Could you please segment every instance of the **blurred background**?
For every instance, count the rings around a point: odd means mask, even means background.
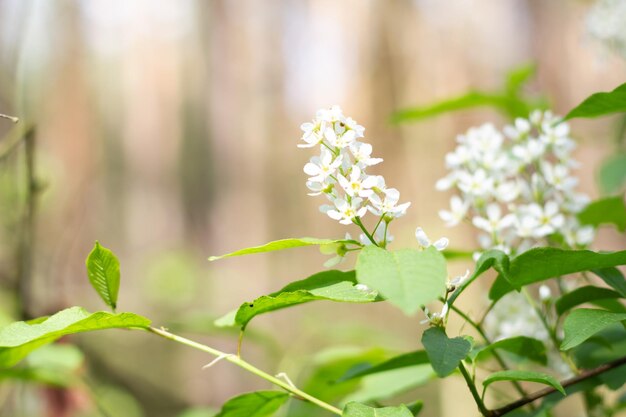
[[[488,120],[501,127],[509,119],[490,108],[472,109],[412,123],[391,124],[392,113],[408,107],[423,106],[472,90],[499,91],[510,70],[533,63],[537,69],[523,93],[543,98],[561,115],[594,91],[610,90],[624,81],[626,65],[619,45],[603,42],[590,29],[589,13],[595,2],[568,0],[342,0],[259,1],[233,0],[38,1],[0,0],[0,112],[22,118],[18,126],[0,118],[0,323],[44,315],[75,304],[93,311],[104,308],[87,280],[84,262],[96,239],[116,253],[123,265],[119,309],[144,314],[159,324],[227,351],[235,351],[237,334],[214,328],[211,321],[241,304],[320,270],[326,258],[313,247],[209,263],[206,257],[286,237],[342,238],[346,232],[358,235],[356,227],[345,227],[319,213],[320,198],[308,197],[302,168],[314,152],[298,148],[300,124],[312,118],[318,108],[336,104],[366,128],[366,139],[385,162],[373,170],[402,192],[402,200],[413,202],[408,215],[393,223],[394,248],[415,245],[413,234],[419,224],[433,238],[448,236],[454,248],[472,250],[478,246],[470,228],[445,229],[436,212],[447,206],[449,195],[434,190],[435,181],[445,175],[444,155],[454,147],[456,135]],[[249,390],[270,388],[267,383],[223,362],[202,372],[210,357],[147,335],[116,330],[71,338],[85,355],[79,370],[84,384],[70,389],[35,388],[27,384],[0,384],[0,416],[180,416],[205,416],[231,396]],[[341,305],[321,302],[260,317],[253,323],[243,346],[244,357],[271,373],[286,372],[301,386],[345,367],[342,358],[357,351],[372,359],[389,352],[416,349],[423,325],[386,305]],[[601,161],[615,150],[615,119],[571,122],[579,147],[581,190],[597,198],[595,172]],[[461,380],[450,378],[400,396],[403,401],[427,399],[423,416],[471,415],[474,405]],[[601,232],[595,249],[624,249],[625,238],[610,230]],[[394,398],[384,381],[372,381],[354,395],[376,392],[381,403]],[[479,288],[463,300],[470,313],[479,314],[487,303]],[[297,404],[282,413],[297,417],[317,414]],[[450,275],[462,273],[470,264],[459,262],[449,264]],[[561,405],[564,415],[578,408],[575,398]],[[15,138],[27,131],[32,139],[21,144]],[[340,267],[351,268],[355,258],[350,256]]]

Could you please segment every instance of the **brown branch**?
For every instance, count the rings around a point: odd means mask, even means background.
[[[514,410],[557,391],[554,387],[549,387],[531,394],[500,408],[490,411],[488,415],[491,417],[500,417]],[[602,365],[596,368],[584,372],[574,377],[562,381],[561,385],[565,388],[594,377],[598,375],[626,364],[626,356],[620,358]]]

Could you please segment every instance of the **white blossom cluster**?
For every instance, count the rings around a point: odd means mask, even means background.
[[[399,204],[400,194],[396,188],[387,188],[384,177],[377,175],[370,175],[366,172],[369,167],[380,163],[383,159],[372,157],[372,145],[361,141],[365,128],[349,117],[345,117],[339,106],[319,110],[312,122],[301,124],[303,143],[297,147],[306,148],[319,147],[320,154],[311,158],[304,167],[304,171],[309,177],[306,183],[311,196],[325,195],[331,204],[321,206],[320,210],[333,219],[345,224],[357,223],[369,211],[387,224],[392,220],[405,214],[410,203]],[[376,228],[375,233],[381,233],[385,228]]]
[[[609,48],[626,57],[626,17],[626,2],[623,0],[599,0],[591,9],[586,19],[587,29],[590,35],[597,39]]]
[[[491,123],[469,129],[466,133],[457,137],[458,145],[454,151],[446,155],[446,166],[450,171],[448,175],[437,182],[436,188],[440,190],[453,189],[458,193],[450,198],[450,210],[443,210],[438,213],[448,226],[454,226],[466,219],[481,231],[479,242],[483,249],[498,249],[515,254],[539,245],[561,244],[573,248],[584,247],[591,243],[594,237],[594,228],[587,226],[581,226],[575,215],[583,209],[590,199],[576,190],[578,179],[571,174],[578,164],[571,155],[576,143],[570,138],[569,126],[550,112],[534,111],[528,119],[517,118],[513,124],[499,131]]]

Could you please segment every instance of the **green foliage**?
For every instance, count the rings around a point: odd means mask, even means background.
[[[452,373],[468,355],[472,347],[472,343],[468,339],[461,337],[449,338],[441,327],[433,327],[424,332],[421,340],[433,368],[439,377],[445,377]]]
[[[520,357],[522,357],[543,365],[547,365],[547,358],[545,345],[539,340],[525,336],[511,337],[513,338],[502,339],[483,347],[472,353],[475,362],[480,362],[486,360],[493,354],[494,350],[502,350]]]
[[[626,83],[619,86],[610,92],[601,92],[593,94],[587,98],[567,114],[563,120],[566,120],[574,118],[591,118],[622,112],[626,112]]]
[[[258,315],[316,300],[326,300],[340,302],[362,303],[373,302],[378,298],[375,291],[360,290],[355,287],[356,281],[354,271],[345,272],[334,270],[317,273],[303,280],[292,282],[279,291],[258,298],[251,302],[243,303],[235,313],[229,313],[215,322],[221,327],[238,325],[244,329],[252,319]]]
[[[363,249],[359,255],[356,266],[357,280],[371,288],[378,290],[387,300],[404,311],[408,315],[414,314],[421,306],[435,300],[444,294],[446,287],[447,274],[445,258],[433,246],[422,251],[415,249],[404,249],[397,251],[389,251],[373,246],[368,246]]]
[[[257,391],[240,395],[232,398],[223,404],[221,411],[214,417],[263,417],[272,415],[288,400],[289,396],[286,392],[278,391]]]
[[[566,392],[559,382],[552,376],[544,373],[529,371],[506,370],[504,371],[494,372],[484,379],[483,384],[485,389],[491,384],[498,381],[527,381],[540,383],[551,386],[566,396]]]
[[[617,291],[622,297],[626,297],[626,280],[624,276],[621,271],[616,268],[612,267],[596,269],[595,268],[592,272],[599,277],[608,285]]]
[[[572,349],[602,330],[615,323],[626,320],[626,313],[616,313],[603,310],[593,309],[578,309],[571,312],[566,318],[563,326],[564,334],[564,338],[560,349],[564,351]]]
[[[355,402],[351,402],[346,405],[342,414],[343,417],[413,417],[412,413],[406,406],[402,405],[395,407],[389,407],[375,408]]]
[[[626,185],[626,153],[622,152],[608,158],[601,166],[598,173],[598,181],[601,189],[604,194],[614,194],[623,191]]]
[[[83,332],[116,328],[148,328],[150,324],[149,319],[130,313],[113,314],[106,312],[89,313],[80,307],[73,307],[62,311],[38,323],[32,324],[24,322],[16,322],[0,329],[0,368],[10,367],[16,364],[32,351],[42,346],[53,342],[63,336]]]
[[[376,365],[365,364],[367,365],[360,364],[348,370],[337,382],[341,382],[377,373],[384,372],[400,368],[414,366],[429,363],[428,355],[423,349],[418,351],[410,352],[394,357]]]
[[[354,401],[361,402],[380,401],[392,398],[424,384],[432,379],[435,375],[431,366],[426,365],[413,366],[395,369],[366,376],[361,379],[359,389],[347,396],[344,400],[346,402]]]
[[[558,315],[561,315],[567,311],[582,304],[588,303],[596,300],[620,298],[622,296],[615,291],[605,288],[588,285],[588,286],[581,287],[563,295],[556,301],[555,306]]]
[[[477,261],[476,264],[475,271],[448,299],[449,306],[453,304],[457,297],[481,275],[489,269],[493,267],[497,271],[503,276],[506,277],[509,266],[509,257],[504,252],[497,250],[488,250],[483,253]]]
[[[547,247],[528,250],[511,260],[507,271],[508,281],[501,276],[498,277],[490,289],[489,296],[491,300],[498,300],[509,292],[514,290],[513,284],[517,288],[549,279],[575,273],[597,269],[617,266],[626,264],[626,251],[599,253],[586,250],[566,250]]]
[[[626,231],[626,205],[624,201],[624,196],[614,196],[600,199],[595,201],[590,204],[582,211],[578,215],[580,222],[585,225],[592,225],[595,227],[602,225],[612,225],[622,232]]]
[[[521,90],[524,85],[535,73],[535,65],[525,65],[508,72],[504,90],[489,92],[472,90],[464,94],[421,107],[416,107],[400,110],[392,115],[391,122],[398,123],[416,121],[455,111],[481,107],[490,107],[500,111],[510,117],[526,117],[535,108],[545,107],[544,100],[529,100],[522,97]]]
[[[622,357],[626,351],[626,330],[623,325],[616,323],[607,327],[575,348],[572,352],[576,365],[582,369],[591,369]],[[599,386],[602,383],[614,390],[623,386],[626,380],[625,364],[610,371],[597,376]]]
[[[86,260],[86,264],[89,281],[105,303],[115,311],[116,307],[120,282],[120,266],[117,257],[108,249],[102,246],[96,241],[95,245],[93,249]]]
[[[219,256],[213,256],[209,257],[209,261],[213,261],[229,257],[276,251],[298,247],[309,246],[320,246],[321,249],[325,251],[330,247],[335,247],[338,245],[349,245],[362,246],[359,242],[353,240],[337,239],[339,240],[325,239],[321,239],[305,237],[303,238],[292,238],[279,240],[270,242],[262,245],[243,249]]]

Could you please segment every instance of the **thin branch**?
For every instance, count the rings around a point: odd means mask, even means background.
[[[14,123],[18,123],[19,122],[19,118],[0,113],[0,118],[2,118],[10,120]]]
[[[480,395],[476,389],[474,382],[469,374],[465,368],[462,362],[460,362],[458,367],[470,391],[479,410],[484,417],[492,417],[493,415],[492,411],[488,410],[485,406],[483,401]]]
[[[626,364],[626,356],[615,360],[590,370],[584,372],[574,377],[561,381],[561,385],[565,388],[576,384]],[[538,391],[500,408],[491,411],[490,416],[495,417],[499,417],[543,397],[544,397],[558,391],[552,387],[548,387]]]

